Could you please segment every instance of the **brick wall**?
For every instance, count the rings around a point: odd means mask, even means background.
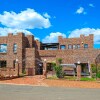
[[[57,58],[61,58],[63,59],[63,63],[77,63],[77,62],[79,59],[81,63],[88,63],[89,60],[89,63],[93,63],[95,62],[95,58],[100,54],[100,50],[98,48],[98,50],[93,48],[93,35],[86,36],[82,35],[81,34],[80,38],[72,38],[66,39],[68,38],[62,38],[60,35],[58,39],[60,45],[65,45],[66,47],[66,49],[64,50],[60,50],[60,48],[57,50],[40,50],[40,45],[41,45],[40,41],[36,40],[34,40],[34,36],[29,35],[27,36],[26,37],[23,33],[19,33],[16,35],[14,35],[11,33],[7,35],[9,36],[1,37],[0,38],[0,44],[7,44],[7,53],[0,53],[0,60],[6,60],[7,62],[7,67],[13,67],[13,61],[17,59],[16,58],[19,60],[20,72],[22,72],[22,69],[29,68],[33,68],[33,74],[35,74],[35,69],[38,65],[39,60],[42,63],[44,59],[47,59],[47,62],[56,62]],[[72,45],[76,44],[80,44],[80,48],[78,49],[68,49],[68,44],[72,44]],[[13,50],[13,46],[15,42],[18,46],[17,51],[17,53],[14,53]],[[86,49],[84,48],[84,44],[88,44],[88,48]]]
[[[66,47],[66,49],[68,49],[68,45],[71,44],[71,45],[80,44],[80,49],[83,49],[84,48],[84,44],[88,44],[88,48],[93,48],[93,35],[91,34],[88,36],[80,35],[80,38],[64,38],[61,36],[58,37],[58,41],[60,45],[59,45],[59,49],[61,44],[62,45],[65,45]]]

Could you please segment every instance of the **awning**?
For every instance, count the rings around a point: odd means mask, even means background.
[[[59,64],[63,67],[66,66],[67,67],[76,68],[76,65],[74,64]]]

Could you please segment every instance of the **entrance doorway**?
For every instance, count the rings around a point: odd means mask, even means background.
[[[46,68],[47,72],[52,71],[53,71],[53,68],[52,63],[47,63],[47,70]]]
[[[88,76],[90,74],[89,71],[89,67],[88,63],[81,63],[81,75],[86,76]]]
[[[37,66],[36,71],[36,75],[43,75],[43,64],[41,63]]]
[[[6,61],[0,61],[0,68],[2,68],[6,67]]]

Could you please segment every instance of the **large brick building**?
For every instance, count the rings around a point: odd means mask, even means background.
[[[52,69],[51,63],[53,62],[57,62],[57,58],[62,58],[63,64],[61,65],[69,66],[74,65],[72,64],[77,65],[79,61],[80,62],[81,68],[81,72],[84,73],[89,73],[89,65],[96,62],[95,61],[96,57],[100,54],[100,49],[94,49],[93,46],[94,41],[94,37],[91,33],[89,36],[80,35],[80,37],[78,38],[64,38],[61,36],[58,37],[58,43],[41,43],[40,41],[36,40],[35,40],[33,35],[26,35],[26,36],[22,33],[17,33],[17,35],[13,35],[12,33],[9,33],[8,36],[4,36],[0,37],[0,67],[8,67],[15,68],[16,70],[17,65],[15,64],[16,62],[16,58],[18,61],[18,65],[20,69],[20,73],[24,70],[26,70],[29,76],[30,75],[43,74],[43,69],[47,70],[48,72],[53,70]]]

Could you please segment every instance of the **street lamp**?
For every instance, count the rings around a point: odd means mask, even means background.
[[[19,77],[19,63],[17,58],[16,60],[17,65],[18,63],[18,72],[17,76]]]

